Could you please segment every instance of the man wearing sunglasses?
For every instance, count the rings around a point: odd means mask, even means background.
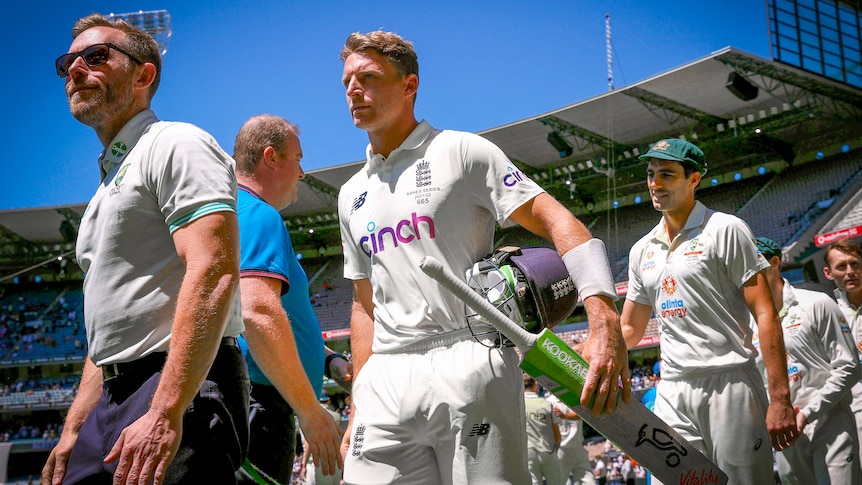
[[[93,128],[105,148],[98,161],[102,179],[81,220],[76,250],[78,261],[84,272],[84,315],[89,348],[77,397],[69,410],[63,432],[43,470],[41,484],[112,483],[230,483],[243,460],[248,440],[248,373],[235,339],[243,330],[239,299],[239,242],[236,211],[237,183],[233,161],[209,134],[189,124],[159,121],[149,107],[159,83],[161,61],[157,44],[150,36],[127,24],[95,14],[78,20],[72,30],[73,40],[68,53],[56,59],[57,74],[63,77],[70,111],[77,120]]]

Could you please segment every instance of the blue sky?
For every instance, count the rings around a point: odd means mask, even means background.
[[[611,14],[615,87],[620,88],[697,59],[728,45],[769,59],[769,41],[764,1],[693,2],[672,0],[640,1],[498,1],[478,2],[439,0],[432,2],[381,1],[173,1],[76,1],[4,2],[0,9],[5,25],[0,34],[4,48],[2,86],[5,141],[4,189],[0,194],[0,210],[85,203],[99,182],[96,159],[102,148],[93,131],[70,117],[61,80],[54,75],[53,60],[67,51],[71,41],[70,28],[78,17],[94,12],[113,13],[167,9],[172,18],[173,35],[164,61],[162,83],[152,105],[160,119],[191,122],[211,132],[228,153],[232,153],[235,134],[245,120],[257,113],[275,113],[299,124],[304,154],[303,167],[308,170],[354,162],[364,157],[365,133],[353,127],[346,109],[338,53],[347,35],[353,31],[392,30],[413,41],[421,62],[417,115],[437,127],[477,132],[516,121],[602,94],[608,90],[604,15]]]

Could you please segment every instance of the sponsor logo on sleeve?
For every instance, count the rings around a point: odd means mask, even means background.
[[[508,172],[503,178],[503,185],[507,187],[512,187],[523,181],[526,178],[522,172],[510,166],[508,168]]]

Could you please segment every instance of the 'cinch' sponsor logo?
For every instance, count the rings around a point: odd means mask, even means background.
[[[366,227],[369,235],[359,238],[359,247],[369,256],[379,253],[390,247],[398,247],[399,243],[408,244],[423,237],[420,228],[425,228],[424,234],[433,240],[436,236],[434,223],[431,217],[418,215],[414,212],[409,219],[404,219],[396,223],[394,227],[377,228],[376,222],[369,222]]]
[[[506,174],[503,178],[503,184],[508,187],[512,187],[525,179],[521,171],[515,170],[510,167],[510,172]]]

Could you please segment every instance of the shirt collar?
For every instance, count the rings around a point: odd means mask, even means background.
[[[845,291],[836,288],[832,291],[840,307],[842,305],[848,307],[854,311],[858,311],[855,305],[850,302],[848,297]]]
[[[708,208],[702,203],[696,200],[693,208],[689,215],[683,228],[680,234],[685,233],[694,228],[702,226],[705,221]],[[665,226],[664,215],[659,224],[653,229],[652,238],[668,246],[672,243],[668,239],[667,232]]]
[[[788,281],[789,280],[783,278],[783,293],[782,295],[783,305],[781,309],[779,309],[779,317],[782,318],[787,314],[789,308],[797,304],[798,301],[793,290],[793,288]]]
[[[135,145],[151,124],[155,123],[158,119],[152,110],[143,110],[130,119],[120,130],[100,156],[99,163],[102,178],[104,179],[115,167],[121,163],[125,156]]]
[[[401,144],[386,157],[373,153],[370,144],[366,147],[366,157],[370,171],[380,171],[391,168],[394,163],[393,159],[397,158],[397,155],[403,151],[413,150],[420,147],[426,140],[433,130],[433,128],[427,121],[422,120]]]
[[[243,184],[239,183],[237,184],[238,190],[242,190],[246,192],[250,195],[260,200],[264,199],[255,191],[249,187]]]

